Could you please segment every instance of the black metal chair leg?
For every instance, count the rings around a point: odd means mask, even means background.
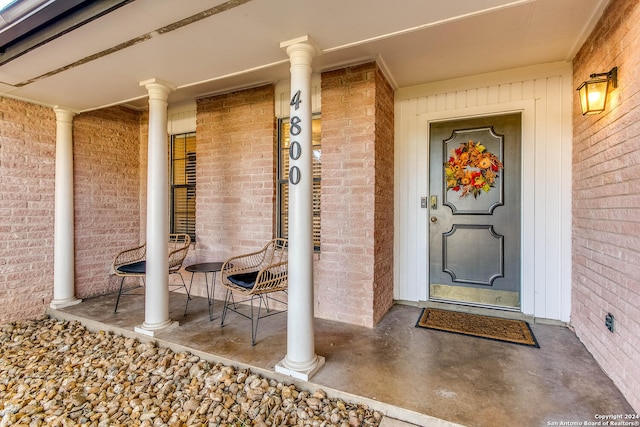
[[[225,299],[224,303],[223,310],[221,318],[221,326],[225,325],[224,324],[224,321],[228,310],[229,296],[229,295],[231,292],[232,291],[227,290],[225,295]]]
[[[189,296],[192,285],[193,277],[194,277],[194,273],[192,271],[191,276],[191,278],[189,288],[187,292],[187,295]],[[187,300],[186,301],[184,314],[186,317],[188,306],[188,302],[189,304],[190,297],[188,297]],[[186,290],[186,285],[185,288]]]
[[[258,314],[256,318],[254,315],[254,310],[253,301],[255,296],[252,296],[251,301],[251,311],[252,333],[252,346],[255,346],[256,342],[258,325],[260,318],[261,308],[263,299],[261,294],[259,297],[259,301]],[[254,322],[254,317],[255,319],[255,325]]]
[[[121,281],[118,294],[116,303],[114,311],[114,314],[117,313],[117,309],[119,304],[119,300],[122,293],[123,283],[125,278],[124,275],[121,279]]]

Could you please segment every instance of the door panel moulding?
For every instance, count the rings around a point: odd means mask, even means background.
[[[417,114],[418,121],[427,129],[425,143],[428,144],[428,131],[430,123],[435,122],[464,119],[521,112],[522,118],[521,189],[521,259],[534,259],[535,249],[535,219],[533,214],[535,205],[534,200],[523,195],[533,194],[535,190],[533,180],[528,180],[524,177],[532,175],[535,143],[535,121],[536,103],[535,99],[528,99],[487,105]],[[521,268],[521,313],[528,315],[535,315],[535,265],[522,262]],[[427,259],[429,259],[429,249],[427,244],[426,253]],[[428,243],[428,228],[427,233],[423,240]],[[427,270],[427,282],[429,275]]]

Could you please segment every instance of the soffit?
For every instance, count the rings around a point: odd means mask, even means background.
[[[308,34],[323,52],[312,63],[316,72],[371,60],[379,60],[396,88],[541,63],[571,60],[600,15],[608,0],[450,0],[442,1],[406,0],[391,2],[384,0],[245,0],[215,1],[135,0],[0,67],[0,94],[48,105],[61,105],[81,112],[109,105],[124,104],[137,108],[146,108],[146,90],[138,85],[140,81],[157,78],[170,82],[179,88],[169,96],[171,102],[288,79],[288,58],[279,43]]]

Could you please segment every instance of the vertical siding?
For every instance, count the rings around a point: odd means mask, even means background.
[[[533,236],[534,242],[534,286],[536,290],[534,303],[538,313],[543,317],[548,310],[545,304],[547,300],[547,291],[544,280],[547,275],[548,264],[544,262],[548,244],[546,231],[547,219],[545,215],[546,203],[537,202],[547,200],[547,182],[536,180],[532,195],[535,201],[533,222],[535,229],[540,231]],[[547,156],[547,125],[546,120],[535,120],[535,132],[536,138],[534,142],[533,160],[534,176],[539,177],[544,173],[545,167],[544,163]],[[539,100],[536,104],[536,117],[545,117],[547,102],[543,97],[546,92],[546,82],[535,81],[534,86],[534,97]],[[526,162],[527,158],[522,160]]]
[[[563,280],[570,268],[570,243],[563,233],[570,223],[570,213],[561,209],[570,198],[570,187],[566,171],[570,169],[570,156],[565,147],[570,147],[568,136],[563,130],[570,121],[570,106],[562,93],[572,91],[569,80],[570,70],[568,63],[550,65],[536,76],[526,70],[516,70],[486,77],[494,84],[484,85],[477,84],[481,78],[456,83],[467,88],[458,89],[448,83],[437,84],[402,90],[396,97],[397,126],[396,131],[396,235],[395,298],[399,300],[422,301],[427,299],[428,277],[427,265],[428,253],[428,209],[420,209],[420,197],[428,196],[428,121],[433,120],[444,120],[479,115],[488,115],[521,110],[523,115],[522,173],[523,177],[522,252],[523,312],[540,317],[564,321],[569,321],[570,303],[566,298],[570,284]]]
[[[191,132],[195,132],[197,127],[196,122],[196,113],[197,107],[195,102],[193,103],[188,103],[168,108],[168,133],[172,135]]]
[[[395,226],[396,230],[395,249],[394,299],[399,300],[418,301],[427,299],[426,277],[427,273],[427,211],[420,208],[420,197],[427,196],[428,178],[426,164],[428,164],[428,152],[426,143],[426,130],[424,124],[417,119],[417,112],[423,110],[436,107],[437,97],[410,99],[396,104],[396,119],[399,123],[396,131],[395,158]]]

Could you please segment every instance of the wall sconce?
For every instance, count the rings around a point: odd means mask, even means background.
[[[617,88],[617,67],[613,67],[608,73],[590,74],[590,80],[583,82],[577,90],[579,93],[582,112],[583,115],[602,113],[605,109],[606,101],[610,81],[613,88]]]

